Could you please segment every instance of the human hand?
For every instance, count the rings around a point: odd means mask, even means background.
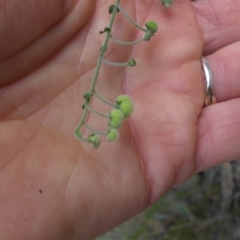
[[[214,33],[210,35],[208,25],[202,24],[200,30],[196,17],[201,22],[200,10],[204,11],[199,2],[191,3],[186,0],[176,0],[169,10],[165,10],[158,1],[123,1],[122,4],[132,17],[136,15],[138,23],[144,23],[148,19],[155,19],[159,24],[160,30],[149,43],[135,46],[130,49],[113,45],[108,50],[108,57],[120,61],[132,56],[137,60],[138,67],[127,69],[104,68],[98,83],[99,90],[110,99],[114,99],[119,94],[126,92],[132,97],[135,104],[135,110],[128,122],[121,128],[121,138],[115,143],[103,142],[100,149],[96,150],[76,140],[72,135],[81,115],[82,96],[88,89],[102,39],[97,33],[106,25],[108,17],[107,11],[109,4],[104,1],[28,1],[11,0],[11,4],[2,9],[4,26],[1,30],[1,58],[0,69],[1,75],[0,132],[1,171],[0,178],[1,220],[0,239],[91,239],[121,223],[144,209],[173,187],[185,181],[195,172],[239,157],[239,151],[236,147],[239,143],[240,117],[236,110],[239,103],[236,85],[226,85],[219,74],[219,62],[225,61],[225,54],[230,59],[236,58],[236,53],[231,53],[222,49],[208,57],[214,73],[215,94],[221,103],[202,109],[204,100],[204,85],[200,60],[203,47],[207,55],[239,39],[235,35],[231,37],[232,41],[208,41],[215,38]],[[135,39],[139,33],[125,20],[119,16],[115,26],[121,39]],[[229,68],[226,74],[230,82],[238,77],[237,69]],[[91,124],[97,124],[95,118],[90,118]],[[221,38],[226,39],[226,31]],[[4,1],[0,1],[2,7]]]

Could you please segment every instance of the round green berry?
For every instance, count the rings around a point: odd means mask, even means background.
[[[145,23],[145,25],[149,32],[150,31],[151,33],[155,33],[158,29],[158,24],[154,21],[149,21]]]
[[[112,142],[117,140],[119,136],[119,132],[115,129],[109,129],[107,136],[109,142]]]
[[[134,108],[134,106],[130,97],[126,95],[121,95],[119,96],[118,96],[116,100],[117,104],[117,108],[121,110],[123,112],[124,116],[124,118],[126,118],[133,112]]]
[[[100,139],[98,135],[93,133],[94,134],[90,134],[88,138],[88,141],[93,144],[94,147],[97,148],[100,146]]]
[[[110,118],[108,126],[112,128],[119,128],[121,125],[124,118],[124,116],[123,112],[119,109],[112,109],[110,112]]]

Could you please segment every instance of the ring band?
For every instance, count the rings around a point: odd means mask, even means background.
[[[205,99],[204,106],[208,106],[213,104],[217,102],[215,95],[214,97],[213,88],[213,79],[211,70],[209,64],[205,58],[203,56],[201,61],[205,77],[206,85],[206,95]]]

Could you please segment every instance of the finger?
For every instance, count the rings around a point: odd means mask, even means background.
[[[229,100],[235,98],[240,97],[240,71],[239,67],[240,61],[240,42],[237,42],[221,49],[215,53],[206,58],[212,70],[213,78],[213,86],[214,94],[216,97],[218,102]]]
[[[207,54],[214,52],[222,47],[237,41],[240,40],[239,22],[240,20],[240,1],[224,0],[221,1],[217,0],[197,0],[192,3],[195,10],[200,27],[202,30],[204,41],[204,53]]]
[[[0,73],[1,71],[0,87],[6,85],[10,84],[28,75],[45,63],[71,39],[87,21],[94,10],[95,1],[74,1],[70,3],[72,1],[51,1],[47,4],[43,1],[37,1],[33,4],[30,0],[28,4],[24,1],[13,0],[9,1],[9,4],[5,4],[3,0],[0,0],[0,8],[1,12],[0,23],[1,26],[0,31]]]
[[[229,161],[234,160],[240,157],[240,113],[239,108],[240,102],[240,98],[232,100],[220,104],[216,104],[209,107],[204,108],[200,117],[199,122],[199,140],[197,150],[197,167],[196,171],[200,171],[223,163]]]

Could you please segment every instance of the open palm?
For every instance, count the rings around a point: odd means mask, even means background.
[[[0,0],[2,14],[0,34],[0,73],[0,151],[1,155],[0,190],[0,239],[91,239],[114,227],[143,210],[174,186],[184,182],[195,172],[238,157],[240,152],[236,147],[240,140],[238,136],[240,116],[235,112],[240,100],[233,84],[232,89],[226,89],[223,82],[216,87],[220,93],[218,99],[225,102],[203,109],[204,95],[204,84],[200,59],[203,51],[207,54],[219,49],[231,43],[223,37],[224,41],[209,41],[215,36],[206,31],[203,35],[204,23],[200,28],[197,21],[196,11],[201,13],[201,8],[193,7],[189,0],[176,0],[173,6],[167,10],[162,7],[159,1],[152,0],[134,1],[122,1],[122,5],[131,16],[142,26],[148,20],[156,20],[159,24],[159,30],[150,42],[145,42],[130,48],[111,43],[105,57],[115,62],[126,62],[131,56],[137,60],[137,66],[133,68],[118,68],[103,66],[98,81],[97,87],[102,96],[113,102],[117,95],[125,92],[131,96],[135,104],[135,111],[121,129],[119,141],[110,143],[103,139],[101,146],[98,150],[77,140],[73,134],[81,115],[84,93],[88,91],[100,48],[103,42],[104,36],[98,34],[109,22],[108,6],[115,1],[55,1],[12,0],[6,5],[5,1]],[[119,39],[132,41],[141,37],[141,33],[132,26],[122,15],[118,13],[113,32]],[[92,115],[89,122],[97,128],[102,124]],[[225,49],[212,56],[212,60],[222,58]],[[238,36],[234,35],[232,42],[238,41]],[[235,54],[237,47],[230,47]],[[237,70],[233,74],[234,79],[237,75]],[[96,108],[98,103],[94,102]]]

